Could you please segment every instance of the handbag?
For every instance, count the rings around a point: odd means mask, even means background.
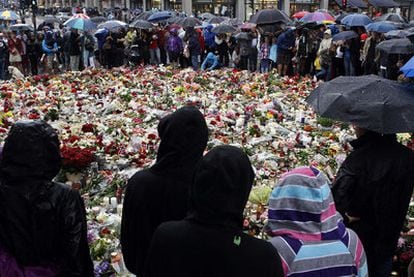
[[[9,58],[9,62],[12,63],[17,63],[22,62],[22,58],[20,54],[10,54]]]

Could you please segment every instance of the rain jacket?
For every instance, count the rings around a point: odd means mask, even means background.
[[[185,217],[188,209],[188,191],[196,164],[201,158],[207,144],[208,136],[208,130],[203,115],[195,107],[184,107],[163,118],[158,125],[158,133],[161,140],[158,151],[156,163],[150,168],[136,173],[128,182],[124,202],[121,233],[121,241],[124,258],[128,270],[141,277],[144,269],[144,264],[154,231],[161,223],[172,220],[180,220]]]
[[[204,37],[206,49],[213,49],[215,46],[215,38],[216,34],[210,31],[214,28],[213,27],[211,24],[207,26],[204,32]]]
[[[278,49],[285,51],[287,51],[290,49],[288,48],[293,48],[295,45],[295,37],[294,32],[291,28],[280,35],[277,40],[277,45]]]
[[[360,218],[360,220],[347,225],[356,232],[363,242],[367,255],[369,264],[377,259],[386,258],[393,255],[406,214],[413,190],[414,162],[414,152],[397,142],[395,135],[381,135],[370,131],[351,143],[354,149],[344,162],[339,170],[332,189],[336,204],[339,212],[344,215],[347,213],[351,216]]]
[[[271,237],[270,241],[278,251],[281,257],[285,276],[319,276],[323,277],[348,276],[368,276],[366,259],[361,241],[353,231],[345,228],[341,216],[337,213],[327,178],[323,174],[313,167],[302,167],[291,171],[282,176],[281,180],[273,190],[269,202],[268,222],[265,228]]]
[[[219,61],[218,56],[211,52],[206,56],[206,57],[201,66],[201,70],[213,70],[218,68],[220,64]]]
[[[85,209],[79,193],[66,185],[51,181],[61,169],[61,159],[58,139],[54,130],[46,123],[42,121],[19,121],[12,127],[4,145],[0,170],[0,276],[93,276],[93,266],[89,253],[87,238],[87,230]]]
[[[254,277],[270,276],[275,277],[282,276],[282,269],[277,252],[269,243],[242,233],[243,213],[254,178],[254,174],[249,159],[240,149],[230,146],[221,146],[213,149],[202,159],[196,170],[193,183],[190,190],[190,211],[188,216],[185,220],[165,223],[158,228],[152,241],[147,268],[147,277],[169,276],[192,277],[204,276],[212,277],[245,276]]]

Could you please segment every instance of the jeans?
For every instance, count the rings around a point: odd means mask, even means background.
[[[77,56],[70,56],[70,67],[71,71],[79,71],[80,56],[79,55]]]
[[[5,68],[6,64],[6,60],[3,58],[4,59],[0,59],[0,78],[1,80],[5,80],[6,79]]]
[[[158,48],[154,48],[156,49],[150,49],[151,64],[156,65],[160,64],[160,49]]]
[[[271,68],[272,60],[268,59],[262,59],[260,62],[260,72],[263,73],[268,73]]]
[[[350,58],[345,57],[344,60],[344,64],[345,76],[355,76],[355,69]]]
[[[191,58],[191,63],[194,71],[197,71],[199,68],[199,59],[200,55],[192,55]]]

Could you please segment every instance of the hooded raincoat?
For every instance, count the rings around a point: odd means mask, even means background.
[[[281,258],[285,276],[317,276],[324,277],[347,276],[368,276],[366,258],[362,244],[358,237],[352,230],[346,229],[342,221],[342,217],[337,213],[327,179],[323,174],[313,167],[303,167],[291,171],[285,174],[273,190],[269,202],[269,219],[265,229],[271,237],[270,241],[278,251]]]
[[[196,164],[201,158],[208,141],[208,130],[203,115],[195,107],[184,107],[163,118],[158,125],[158,132],[161,140],[158,151],[156,163],[151,168],[138,172],[129,180],[125,195],[122,219],[121,240],[123,254],[127,269],[136,275],[142,276],[145,262],[152,237],[155,230],[161,223],[172,220],[179,220],[185,218],[188,208],[188,191]]]
[[[72,190],[69,186],[51,181],[61,169],[61,160],[58,137],[54,130],[46,123],[42,121],[19,121],[12,127],[4,145],[0,170],[0,276],[37,276],[41,277],[56,276],[93,276],[93,266],[89,253],[85,210],[79,192]]]
[[[193,183],[190,190],[190,208],[189,215],[185,220],[165,223],[160,226],[154,235],[149,255],[146,277],[167,276],[193,277],[204,276],[208,277],[231,276],[243,277],[282,276],[282,270],[279,258],[275,249],[267,242],[248,236],[242,232],[243,213],[254,178],[254,174],[249,159],[240,149],[230,146],[221,146],[213,149],[202,159],[196,170]]]

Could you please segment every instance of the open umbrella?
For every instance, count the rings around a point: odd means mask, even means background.
[[[410,40],[406,38],[403,38],[399,39],[392,39],[384,41],[380,43],[375,48],[383,51],[389,54],[409,54],[414,53],[414,44],[412,44]]]
[[[130,27],[141,29],[147,29],[147,30],[152,28],[154,27],[150,22],[143,20],[138,20],[134,21],[134,22],[130,24]]]
[[[241,25],[238,27],[242,30],[245,29],[243,30],[248,30],[253,29],[256,25],[257,24],[249,23],[245,23]]]
[[[299,20],[302,22],[316,22],[331,21],[335,22],[335,18],[327,12],[314,12],[306,15]]]
[[[394,13],[387,13],[383,15],[382,15],[375,20],[378,21],[389,21],[399,23],[407,23],[407,22],[401,15]]]
[[[207,12],[208,13],[204,13],[199,16],[199,18],[201,18],[203,20],[207,20],[211,18],[216,17],[212,14]]]
[[[148,20],[149,17],[153,14],[154,14],[154,11],[146,11],[144,12],[143,12],[136,17],[135,19]]]
[[[170,18],[174,16],[173,15],[171,12],[167,11],[159,11],[161,12],[157,12],[149,16],[147,20],[151,22],[157,22],[165,20]]]
[[[356,32],[352,31],[344,31],[337,34],[332,37],[332,41],[345,41],[350,39],[357,38],[358,36],[358,34]]]
[[[409,61],[400,68],[400,72],[401,71],[404,73],[405,77],[414,77],[414,57],[412,57]]]
[[[20,16],[16,13],[10,10],[5,10],[0,12],[0,20],[11,21],[19,20],[20,18]]]
[[[394,24],[386,22],[375,22],[367,25],[366,28],[369,32],[370,31],[381,33],[385,33],[394,30],[398,29],[397,28]]]
[[[235,38],[238,40],[249,40],[251,38],[248,33],[245,32],[241,32],[237,34],[236,33]]]
[[[363,14],[352,14],[345,16],[341,21],[342,24],[352,27],[355,26],[365,26],[373,22],[369,17]]]
[[[222,24],[217,26],[212,29],[212,32],[216,34],[224,34],[233,33],[237,31],[238,30],[234,27],[230,25],[224,24]]]
[[[233,25],[231,26],[237,27],[243,24],[243,21],[241,19],[237,18],[231,18],[226,20],[221,23],[222,24]]]
[[[302,18],[306,15],[310,13],[307,11],[299,11],[292,15],[292,18],[299,19],[300,19]]]
[[[98,17],[93,17],[89,19],[96,24],[99,24],[107,21],[109,20],[105,17],[101,16],[96,16]]]
[[[319,115],[336,120],[355,124],[360,127],[380,133],[385,134],[389,134],[414,131],[414,86],[403,84],[373,75],[366,75],[357,77],[339,77],[318,86],[310,95],[306,100]]]
[[[409,32],[410,31],[404,30],[393,30],[384,34],[385,38],[388,39],[402,38],[406,38],[408,36]]]
[[[57,18],[53,15],[45,15],[44,18],[43,22],[45,22],[47,24],[51,24],[58,23],[60,22],[58,18]]]
[[[26,24],[13,24],[15,25],[11,25],[10,28],[11,31],[32,31],[34,30],[33,26]]]
[[[223,22],[224,20],[225,22],[225,19],[221,17],[215,17],[217,16],[213,17],[207,20],[208,23],[211,24],[219,24]]]
[[[250,21],[248,22],[253,23],[258,25],[261,24],[270,24],[280,22],[289,22],[291,21],[289,17],[278,9],[265,9],[259,11],[251,17]]]
[[[337,24],[341,24],[342,19],[349,15],[350,14],[344,13],[341,14],[336,17],[335,16],[335,21]]]
[[[84,31],[91,31],[96,29],[96,24],[91,21],[90,19],[80,18],[76,18],[72,17],[72,18],[68,20],[64,23],[64,27],[65,26],[72,29],[76,29]]]
[[[98,25],[98,28],[104,28],[109,30],[112,31],[121,30],[119,29],[125,28],[129,25],[128,24],[124,22],[117,20],[112,20],[105,22]]]
[[[194,17],[188,17],[180,19],[177,23],[178,24],[185,28],[186,27],[194,27],[200,25],[202,25],[202,22],[198,19]]]

